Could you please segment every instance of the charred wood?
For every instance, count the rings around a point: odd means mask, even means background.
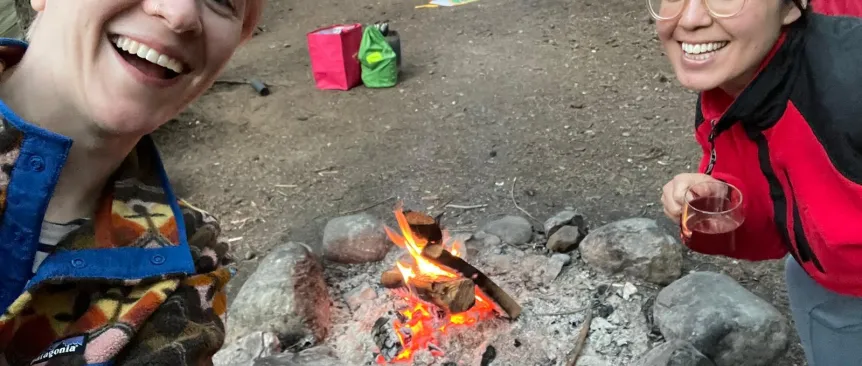
[[[400,339],[397,334],[398,330],[396,328],[394,319],[385,316],[378,319],[372,327],[372,336],[379,349],[381,356],[388,362],[389,362],[396,358],[404,349]]]
[[[462,276],[471,280],[484,293],[489,297],[512,319],[517,319],[522,310],[521,306],[507,293],[482,272],[461,258],[453,255],[449,252],[445,250],[441,244],[430,244],[423,247],[422,256],[436,265],[453,270]]]

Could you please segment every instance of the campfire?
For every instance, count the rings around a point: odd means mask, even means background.
[[[386,232],[392,242],[407,252],[396,263],[396,267],[381,274],[381,284],[394,291],[403,302],[393,317],[383,317],[377,320],[373,328],[373,337],[380,350],[377,360],[379,364],[411,362],[416,352],[426,350],[436,357],[444,355],[438,341],[451,329],[457,327],[467,327],[496,316],[503,316],[513,320],[520,315],[521,307],[502,289],[483,273],[466,261],[466,244],[452,239],[439,223],[439,219],[420,212],[403,210],[400,202],[394,211],[400,234],[387,227]]]

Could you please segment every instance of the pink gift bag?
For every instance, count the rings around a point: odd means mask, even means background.
[[[363,30],[361,24],[349,24],[347,25],[333,25],[315,30],[307,34],[308,47],[313,75],[317,88],[324,90],[348,90],[361,84],[361,68],[357,56],[360,46]]]

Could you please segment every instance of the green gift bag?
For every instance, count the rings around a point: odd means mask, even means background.
[[[396,61],[397,57],[395,52],[389,44],[386,39],[378,28],[373,26],[369,26],[364,28],[359,51],[358,56],[361,67],[361,77],[364,85],[369,88],[387,88],[397,85],[399,69]]]

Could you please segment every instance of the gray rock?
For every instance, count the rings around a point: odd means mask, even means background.
[[[620,290],[620,296],[625,300],[629,300],[632,296],[638,292],[638,290],[636,286],[630,282],[626,282]]]
[[[507,216],[486,224],[482,231],[497,237],[506,243],[513,245],[520,245],[529,243],[532,239],[533,228],[530,222],[525,218],[518,216]]]
[[[565,266],[571,264],[572,260],[571,256],[568,254],[558,253],[551,256],[551,259],[560,262]]]
[[[321,346],[302,351],[298,353],[286,353],[259,359],[253,363],[253,366],[341,366],[345,363],[335,357],[333,349],[327,347]]]
[[[548,261],[547,267],[539,271],[541,276],[541,282],[546,285],[548,285],[554,281],[561,274],[562,270],[565,265],[563,261],[553,258]]]
[[[500,272],[507,273],[518,274],[523,280],[528,287],[537,286],[546,286],[551,284],[560,274],[564,266],[563,261],[545,256],[541,255],[528,255],[520,259],[516,259],[510,256],[502,255],[504,256],[491,256],[489,264]]]
[[[684,277],[661,290],[656,298],[654,308],[654,320],[666,339],[684,340],[691,343],[718,366],[758,366],[773,365],[776,358],[786,352],[790,330],[787,319],[772,305],[750,292],[726,275],[708,272],[695,272]]]
[[[616,222],[603,226],[588,234],[580,244],[579,248],[582,258],[586,263],[599,270],[608,274],[616,274],[621,273],[650,282],[662,285],[669,284],[681,276],[683,248],[674,238],[663,231],[654,220],[643,218],[636,218]]]
[[[393,246],[385,233],[382,221],[368,214],[359,214],[336,218],[329,221],[325,227],[323,235],[323,244],[324,258],[337,263],[351,264],[375,262],[382,260]]]
[[[543,228],[546,236],[550,237],[552,235],[559,229],[564,226],[575,223],[575,226],[583,226],[577,224],[579,223],[583,224],[583,217],[573,210],[568,210],[568,209],[558,213],[545,221]]]
[[[347,303],[351,310],[356,310],[363,304],[377,298],[377,292],[367,284],[364,284],[349,292],[344,296]]]
[[[576,249],[582,240],[585,238],[586,234],[576,227],[572,226],[563,226],[557,230],[548,240],[546,246],[550,251],[563,253],[571,251]]]
[[[679,340],[671,340],[656,347],[644,354],[633,366],[717,366],[712,361],[701,353],[691,344],[687,342]]]
[[[331,318],[330,299],[323,275],[323,269],[319,260],[308,246],[302,243],[290,242],[277,247],[262,260],[257,270],[249,277],[240,290],[230,309],[227,336],[228,343],[255,331],[265,331],[277,334],[282,345],[292,345],[300,349],[313,345],[325,338],[331,327]]]
[[[250,364],[256,359],[280,353],[281,351],[281,345],[276,334],[268,332],[262,332],[258,331],[249,334],[232,343],[228,344],[213,356],[213,362],[214,366],[225,366],[246,365]]]
[[[487,247],[495,247],[499,246],[502,242],[502,240],[498,237],[494,235],[487,235],[483,240],[483,244]]]

